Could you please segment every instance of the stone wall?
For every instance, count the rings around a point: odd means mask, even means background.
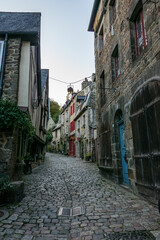
[[[4,132],[2,133],[0,133],[0,172],[5,172],[7,171],[7,167],[11,158],[12,150],[12,142],[13,138],[12,137],[11,138],[12,134],[11,132],[6,133]]]
[[[3,91],[2,98],[7,98],[13,101],[17,102],[18,92],[19,71],[19,67],[21,48],[21,39],[19,38],[11,38],[9,37],[7,44],[6,58],[5,65],[5,70],[3,80]]]
[[[17,102],[18,93],[19,73],[20,51],[21,53],[21,39],[19,38],[10,38],[10,36],[7,42],[6,56],[5,63],[5,68],[3,80],[3,84],[2,97],[4,99],[8,99],[12,101]],[[16,130],[8,132],[1,132],[0,135],[0,172],[4,172],[9,175],[12,180],[12,176],[13,177],[15,169],[15,163],[17,159],[17,151],[18,131]],[[5,40],[2,38],[0,38],[1,40]]]
[[[9,179],[13,179],[13,176],[15,172],[15,164],[17,160],[17,146],[18,136],[18,132],[17,130],[13,130],[15,131],[5,132],[0,133],[0,171],[1,173],[5,173],[11,178]]]
[[[117,13],[112,32],[110,28],[109,17],[110,6],[108,2],[105,14],[103,16],[101,24],[96,18],[96,24],[94,26],[95,30],[99,23],[99,29],[103,26],[104,47],[102,51],[98,51],[98,36],[99,30],[95,36],[95,55],[96,71],[97,89],[98,111],[98,133],[103,122],[108,121],[110,125],[111,133],[112,163],[114,170],[113,176],[114,180],[120,183],[122,182],[122,165],[120,157],[120,150],[119,141],[116,128],[117,128],[116,115],[120,109],[122,111],[125,129],[124,130],[124,138],[126,149],[126,153],[128,164],[128,171],[130,183],[130,186],[136,191],[135,183],[136,179],[135,165],[133,155],[133,140],[130,116],[130,106],[132,98],[137,89],[138,89],[145,83],[155,77],[160,79],[160,27],[159,23],[160,15],[160,2],[156,6],[152,3],[146,4],[143,5],[144,19],[147,37],[147,45],[141,54],[133,61],[132,57],[130,35],[130,18],[134,8],[138,2],[134,0],[130,1],[121,0],[117,0]],[[118,45],[119,60],[120,68],[120,74],[116,81],[112,81],[111,61],[111,57],[116,45]],[[102,107],[101,104],[100,77],[103,71],[105,71],[106,102]],[[102,9],[98,11],[97,17],[98,16],[102,15],[99,13]],[[98,157],[100,159],[100,152]]]

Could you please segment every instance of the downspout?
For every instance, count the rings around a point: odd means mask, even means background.
[[[6,51],[8,38],[8,34],[6,32],[5,37],[4,46],[3,53],[2,64],[0,80],[0,99],[2,97],[2,93],[3,81],[4,71],[5,67],[5,63]]]

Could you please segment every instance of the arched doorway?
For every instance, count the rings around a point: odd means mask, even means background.
[[[122,111],[120,109],[116,111],[115,118],[115,125],[114,123],[115,129],[115,141],[116,145],[117,161],[118,172],[119,178],[121,174],[122,176],[122,183],[125,185],[129,185],[128,170],[128,164],[126,160],[126,149],[124,141],[124,124]],[[121,168],[121,172],[119,171]]]
[[[139,191],[144,194],[149,195],[153,197],[160,195],[160,80],[153,80],[144,85],[141,89],[137,91],[132,100],[131,105],[131,117],[133,137],[134,153],[137,183]]]

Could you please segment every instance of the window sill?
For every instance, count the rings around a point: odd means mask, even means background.
[[[112,88],[118,87],[116,86],[119,84],[121,73],[112,83]]]
[[[134,60],[131,56],[131,62],[133,68],[136,64],[140,64],[138,63],[143,59],[145,54],[146,54],[149,49],[149,44],[148,44],[141,53],[141,54],[135,57]]]

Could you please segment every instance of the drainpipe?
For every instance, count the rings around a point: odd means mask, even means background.
[[[3,52],[2,65],[1,69],[0,84],[0,99],[2,96],[2,92],[3,78],[4,74],[5,64],[6,51],[8,38],[8,34],[6,32],[5,36],[4,47]]]

